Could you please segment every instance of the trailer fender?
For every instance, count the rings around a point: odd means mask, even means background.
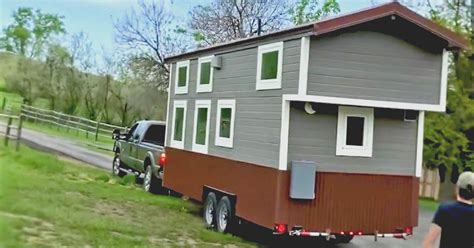
[[[203,187],[201,203],[202,202],[203,204],[209,192],[213,192],[217,195],[216,196],[218,202],[223,196],[227,196],[231,202],[233,213],[236,214],[236,210],[237,196],[236,194],[232,193],[209,186],[208,185],[204,185]]]

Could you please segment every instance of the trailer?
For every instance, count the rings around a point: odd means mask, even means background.
[[[163,186],[203,203],[203,217],[205,224],[222,232],[228,231],[237,220],[245,220],[267,228],[279,235],[336,237],[344,243],[358,235],[404,238],[412,234],[418,223],[418,190],[422,167],[424,115],[426,111],[444,112],[446,108],[448,61],[449,53],[468,48],[468,42],[449,30],[415,13],[397,2],[393,2],[367,9],[271,33],[216,45],[166,58],[170,71],[166,137],[166,165],[164,171]]]

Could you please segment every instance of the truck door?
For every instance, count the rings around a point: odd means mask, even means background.
[[[125,163],[127,166],[132,167],[132,161],[130,158],[131,147],[132,147],[133,136],[138,127],[139,123],[135,123],[130,129],[125,138],[121,143],[121,146],[120,157],[123,163]]]
[[[140,159],[138,155],[138,151],[140,144],[140,140],[142,137],[143,132],[147,129],[147,125],[143,123],[141,123],[137,128],[133,134],[131,140],[129,150],[130,167],[131,167],[137,170],[141,170],[140,168],[144,161]]]

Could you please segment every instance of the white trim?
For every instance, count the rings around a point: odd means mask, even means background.
[[[196,152],[207,154],[208,152],[209,140],[210,124],[211,102],[211,100],[196,100],[195,103],[194,119],[193,128],[193,134],[192,149],[195,153]],[[196,142],[197,131],[198,117],[198,109],[200,109],[201,108],[207,108],[206,129],[205,143],[204,145],[198,144]]]
[[[197,79],[196,92],[197,93],[208,92],[212,92],[213,86],[213,73],[214,69],[212,66],[212,60],[214,56],[215,55],[210,55],[212,56],[203,57],[198,59]],[[205,85],[201,85],[201,81],[200,83],[201,77],[201,64],[204,63],[208,63],[206,62],[210,63],[210,73],[209,84]]]
[[[290,111],[290,101],[285,101],[287,100],[282,99],[282,112],[280,136],[280,141],[279,162],[279,170],[287,170],[288,162],[288,141],[289,133]]]
[[[442,58],[442,62],[441,79],[440,98],[439,102],[444,112],[446,108],[447,94],[448,75],[448,71],[449,59],[448,61],[449,56],[448,52],[445,48],[443,51]]]
[[[288,94],[284,94],[283,97],[285,100],[292,101],[296,101],[315,102],[333,104],[348,105],[368,107],[386,108],[395,109],[400,109],[419,110],[439,112],[444,112],[445,110],[439,105],[427,104],[409,103],[389,101],[384,101],[370,100],[349,98],[333,97],[322,96],[312,95],[302,95]]]
[[[235,125],[236,100],[218,100],[217,109],[216,124],[215,145],[229,148],[233,148],[234,131]],[[230,133],[230,138],[220,137],[221,109],[224,108],[231,108],[231,112]]]
[[[172,64],[169,64],[169,81],[167,91],[167,103],[166,122],[166,126],[168,126],[170,125],[169,114],[171,106],[170,105],[170,98],[171,92],[170,94],[172,82]],[[169,128],[165,128],[165,146],[169,145],[168,144],[168,136]]]
[[[282,89],[281,88],[282,74],[283,52],[284,43],[282,42],[270,43],[272,44],[263,45],[258,47],[257,71],[256,80],[256,90]],[[271,79],[261,80],[262,59],[262,55],[265,53],[272,52],[274,51],[278,51],[278,67],[277,76],[275,79]]]
[[[299,77],[298,91],[298,95],[306,95],[307,93],[308,71],[309,64],[310,42],[310,38],[311,37],[307,36],[301,38],[300,58]]]
[[[169,146],[180,149],[184,149],[185,134],[186,128],[187,105],[187,100],[175,100],[173,106],[173,115],[172,128],[171,126],[172,132],[172,138]],[[175,136],[174,138],[175,133],[174,131],[176,119],[176,109],[178,108],[184,108],[183,115],[183,124],[182,129],[183,127],[182,134],[182,140],[180,141],[175,140]]]
[[[176,63],[175,82],[175,95],[178,94],[187,94],[188,92],[189,81],[190,69],[190,61],[188,60],[184,61],[181,61]],[[182,67],[187,67],[186,84],[187,85],[179,87],[178,85],[179,73],[179,69]]]
[[[349,106],[339,106],[338,109],[337,137],[336,152],[336,156],[345,156],[368,157],[372,157],[373,143],[374,117],[374,108],[347,107]],[[363,146],[346,145],[347,119],[348,117],[360,117],[364,118],[364,123]]]
[[[421,177],[422,173],[423,155],[424,134],[424,126],[425,112],[420,110],[418,118],[417,139],[416,161],[415,177]]]

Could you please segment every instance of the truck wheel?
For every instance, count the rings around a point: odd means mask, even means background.
[[[209,192],[204,203],[203,210],[203,217],[206,228],[212,228],[216,226],[216,217],[217,199],[215,193],[211,192]]]
[[[351,235],[337,235],[336,238],[336,243],[341,243],[346,244],[350,242],[353,238],[355,236]]]
[[[228,232],[230,229],[232,225],[233,218],[233,214],[230,200],[227,196],[223,196],[220,200],[217,206],[216,217],[217,230],[222,233],[224,232]]]
[[[143,180],[143,187],[146,192],[151,192],[149,193],[157,194],[160,192],[161,186],[161,180],[155,177],[153,174],[151,165],[148,165],[146,168],[145,176]]]
[[[127,173],[119,169],[122,168],[123,168],[123,163],[121,162],[119,154],[116,154],[116,155],[113,160],[112,167],[112,171],[113,175],[121,177],[125,176]]]

